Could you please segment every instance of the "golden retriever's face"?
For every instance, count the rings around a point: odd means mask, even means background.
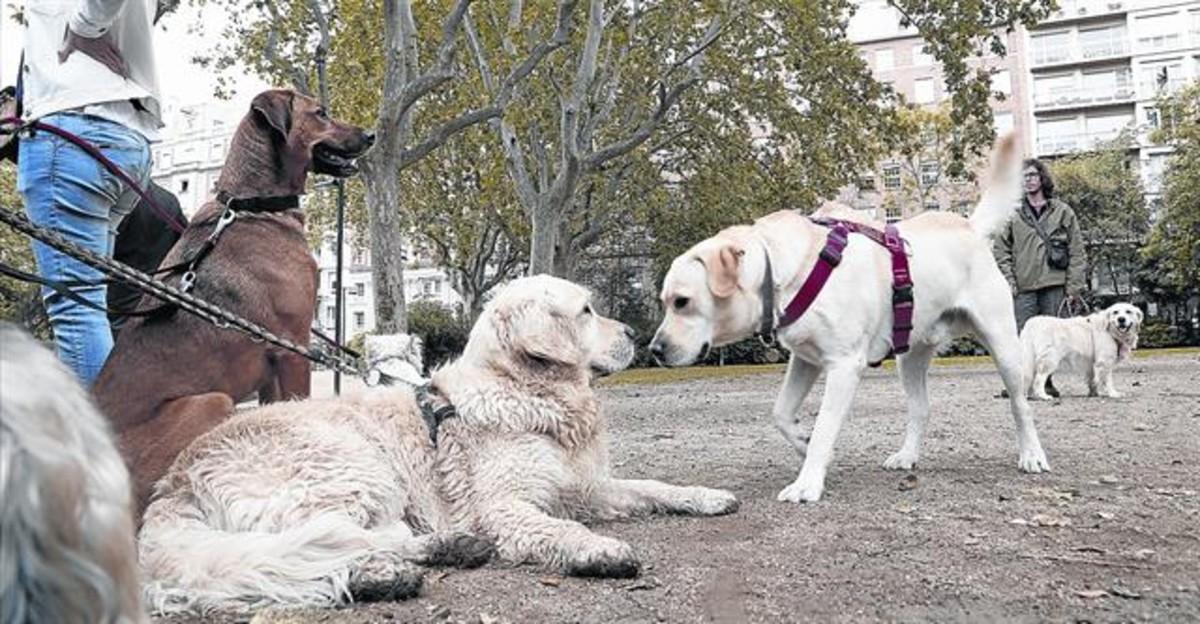
[[[511,364],[535,371],[583,371],[602,376],[624,369],[631,363],[634,355],[634,331],[623,323],[600,316],[593,307],[591,291],[568,281],[544,275],[517,279],[505,287],[489,305],[481,319],[472,330],[468,353],[482,348],[484,357],[497,364]]]
[[[1120,340],[1126,341],[1130,338],[1136,339],[1143,317],[1142,311],[1137,307],[1127,303],[1119,303],[1111,306],[1102,312],[1104,316],[1107,331]]]
[[[685,366],[705,357],[711,347],[722,346],[751,336],[757,329],[763,311],[758,291],[763,270],[748,268],[747,264],[762,263],[760,255],[746,252],[756,249],[727,232],[703,242],[674,260],[664,280],[660,297],[664,317],[650,345],[650,351],[659,363],[668,366]],[[758,284],[750,283],[749,275],[757,275]]]

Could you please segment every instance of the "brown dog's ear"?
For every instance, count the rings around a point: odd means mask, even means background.
[[[744,252],[734,244],[730,243],[699,257],[706,268],[708,286],[711,293],[718,298],[725,298],[730,296],[737,290],[739,265]]]
[[[506,321],[509,325],[509,334],[513,347],[532,359],[566,365],[575,366],[581,365],[584,355],[574,330],[564,318],[553,315],[543,305],[531,304],[520,308],[507,315]]]
[[[281,137],[286,140],[291,128],[291,114],[293,95],[290,91],[276,90],[270,90],[259,94],[253,99],[251,107],[268,125],[279,133]]]

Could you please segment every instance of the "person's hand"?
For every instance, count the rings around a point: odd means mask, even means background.
[[[115,73],[125,78],[129,78],[127,66],[111,36],[111,31],[107,31],[99,37],[93,38],[84,37],[72,31],[68,27],[66,31],[63,46],[58,54],[59,64],[64,63],[74,51],[78,51],[99,62]]]

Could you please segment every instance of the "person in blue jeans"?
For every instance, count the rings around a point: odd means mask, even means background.
[[[151,163],[150,142],[156,140],[162,127],[152,31],[155,20],[178,0],[76,0],[64,2],[32,2],[27,5],[24,59],[20,77],[24,117],[62,128],[95,146],[132,179],[144,185],[149,181]],[[94,252],[111,257],[118,225],[137,203],[137,193],[80,148],[49,132],[37,131],[20,139],[17,182],[29,219]],[[114,341],[105,312],[106,287],[100,284],[77,289],[79,294],[102,309],[91,309],[44,288],[42,296],[54,333],[58,354],[85,385],[90,385],[103,366]],[[33,243],[39,273],[50,280],[95,282],[103,276],[95,269],[39,243]]]

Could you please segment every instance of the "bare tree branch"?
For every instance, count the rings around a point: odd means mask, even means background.
[[[265,5],[271,17],[267,38],[263,51],[263,56],[272,67],[285,69],[285,73],[289,74],[293,89],[307,95],[312,95],[311,87],[306,73],[298,66],[284,61],[279,56],[278,50],[280,33],[279,26],[283,21],[275,0],[264,0]]]

